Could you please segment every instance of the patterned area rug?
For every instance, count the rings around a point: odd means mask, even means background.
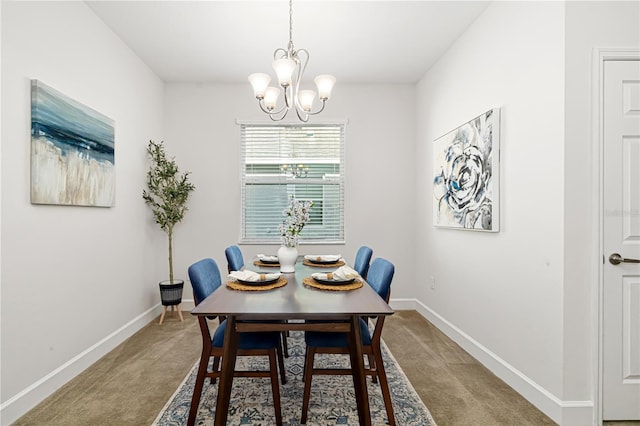
[[[307,425],[338,425],[357,426],[358,422],[352,378],[348,376],[313,376]],[[228,421],[228,425],[243,425],[266,426],[275,424],[270,382],[267,378],[234,378]],[[396,423],[401,426],[436,426],[432,417],[383,341],[383,356],[392,398]],[[293,331],[288,339],[289,357],[285,359],[287,383],[281,386],[281,401],[284,426],[300,425],[303,389],[304,341],[303,332]],[[186,425],[197,369],[197,363],[155,420],[152,426]],[[197,425],[213,425],[218,384],[211,385],[206,378],[196,421]],[[367,378],[371,413],[373,425],[387,425],[387,418],[380,387]],[[349,366],[347,355],[328,355],[316,354],[315,366]],[[266,369],[268,365],[267,357],[238,357],[238,368]]]

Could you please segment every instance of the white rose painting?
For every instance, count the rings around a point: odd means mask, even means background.
[[[435,226],[492,232],[499,232],[499,152],[500,110],[495,107],[434,141],[433,219]]]

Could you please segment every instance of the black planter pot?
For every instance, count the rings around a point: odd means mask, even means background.
[[[172,316],[175,308],[177,311],[181,322],[183,318],[180,305],[182,300],[182,296],[184,284],[184,280],[173,280],[173,282],[167,280],[159,283],[161,302],[163,306],[163,310],[158,324],[162,324],[168,307],[170,305]]]

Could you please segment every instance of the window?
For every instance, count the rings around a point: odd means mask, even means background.
[[[293,195],[296,199],[314,201],[311,216],[300,237],[300,242],[315,243],[335,243],[344,242],[344,124],[325,125],[241,124],[242,151],[241,155],[242,243],[280,243],[279,225],[284,219],[282,212],[287,206],[289,198]]]

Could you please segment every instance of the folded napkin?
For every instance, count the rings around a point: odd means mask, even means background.
[[[239,280],[244,281],[265,281],[278,279],[281,275],[281,272],[273,273],[258,273],[253,271],[247,270],[243,270],[241,271],[232,271],[229,275],[229,279],[235,281]]]
[[[339,268],[335,271],[331,273],[316,273],[312,274],[312,278],[317,278],[323,280],[328,280],[345,281],[350,279],[359,277],[358,273],[350,267],[345,265]]]
[[[278,260],[279,260],[277,256],[271,255],[258,254],[257,257],[260,261],[273,262],[278,262]]]
[[[336,255],[305,255],[304,258],[306,260],[316,261],[329,262],[335,262],[339,261],[342,257],[340,253]]]

